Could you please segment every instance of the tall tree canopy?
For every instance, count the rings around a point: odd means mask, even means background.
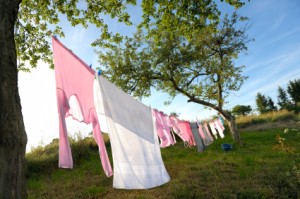
[[[235,66],[234,59],[238,57],[238,54],[247,50],[246,44],[250,41],[246,33],[247,25],[240,26],[239,22],[242,22],[247,18],[239,16],[235,11],[232,15],[225,15],[222,19],[217,4],[213,1],[181,1],[145,1],[142,3],[143,11],[143,22],[138,26],[139,28],[133,38],[126,38],[124,45],[112,44],[105,54],[100,54],[100,59],[106,68],[105,75],[124,90],[136,96],[142,97],[151,95],[151,88],[168,93],[172,98],[181,93],[188,98],[188,102],[194,102],[211,108],[222,114],[228,122],[235,141],[240,142],[240,137],[237,130],[234,118],[223,110],[223,106],[226,98],[230,92],[239,90],[246,77],[242,75],[243,66]]]

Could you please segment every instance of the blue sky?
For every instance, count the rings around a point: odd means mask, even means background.
[[[285,89],[289,80],[300,79],[300,1],[296,0],[252,0],[239,11],[241,15],[246,16],[250,18],[251,27],[248,31],[249,36],[256,40],[248,44],[248,49],[247,54],[241,54],[237,60],[235,61],[236,65],[245,65],[244,75],[250,76],[238,92],[231,93],[227,100],[226,109],[230,109],[237,104],[250,105],[255,109],[255,97],[258,92],[271,97],[277,103],[277,90],[279,85]],[[58,137],[58,124],[56,104],[54,72],[48,69],[47,65],[40,61],[39,67],[30,73],[19,72],[19,86],[24,120],[28,138],[27,151],[32,146],[36,146],[42,142],[47,144],[54,138]],[[99,35],[99,31],[94,26],[87,29],[80,27],[70,27],[63,19],[62,23],[66,38],[58,38],[63,43],[88,64],[93,64],[94,68],[99,66],[95,50],[89,44]],[[181,118],[190,120],[199,119],[206,119],[216,113],[197,104],[188,103],[186,98],[182,96],[177,96],[169,106],[164,106],[164,100],[168,100],[168,95],[158,92],[153,92],[150,98],[143,99],[144,103],[167,113],[175,111],[179,113]],[[83,136],[87,135],[91,128],[89,125],[82,125],[68,119],[67,124],[71,136],[75,132],[81,131]],[[129,35],[134,31],[134,27],[130,27],[117,23],[116,20],[109,20],[109,26],[111,30],[121,32],[122,34]],[[131,6],[128,10],[132,14],[132,19],[136,24],[141,18],[141,13]]]

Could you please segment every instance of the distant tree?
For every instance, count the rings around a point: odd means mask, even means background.
[[[268,105],[268,101],[267,97],[260,93],[257,93],[256,100],[257,109],[261,115],[262,114],[268,112],[268,108],[267,110]]]
[[[287,91],[289,95],[292,100],[292,104],[295,105],[299,102],[300,102],[300,79],[296,79],[298,80],[290,81],[289,81],[287,89]]]
[[[175,112],[171,112],[170,115],[171,116],[177,117],[178,118],[180,114],[180,113]]]
[[[300,79],[296,79],[298,80],[290,81],[289,81],[287,89],[287,91],[291,99],[291,101],[287,108],[290,111],[294,111],[295,114],[298,114],[300,111]]]
[[[241,115],[244,116],[248,114],[252,111],[252,109],[250,105],[244,106],[246,105],[235,105],[237,106],[233,107],[232,112],[234,115],[241,116]]]
[[[277,107],[275,105],[274,101],[269,97],[267,97],[267,109],[268,113],[270,111],[277,111]]]
[[[279,86],[278,89],[278,94],[277,96],[278,100],[278,104],[280,107],[280,109],[287,109],[287,108],[289,104],[290,103],[286,92],[283,88]]]

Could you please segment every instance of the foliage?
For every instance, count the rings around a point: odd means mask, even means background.
[[[285,145],[295,148],[294,153],[287,153],[272,149],[276,142],[274,138],[277,134],[283,136],[283,129],[273,129],[268,131],[243,133],[244,143],[243,147],[234,146],[232,152],[224,153],[221,148],[221,144],[230,142],[228,135],[223,139],[216,140],[202,153],[197,152],[196,148],[185,148],[180,140],[173,146],[161,150],[163,160],[168,172],[171,177],[171,181],[164,185],[156,188],[145,190],[121,190],[112,188],[112,178],[107,178],[102,170],[97,150],[91,150],[91,155],[86,159],[82,159],[72,170],[54,169],[49,172],[32,172],[28,173],[28,190],[29,198],[139,198],[231,198],[298,198],[300,194],[300,177],[299,173],[300,163],[299,153],[300,143],[300,131],[298,130],[284,134],[285,139]],[[76,151],[72,154],[76,156]]]
[[[278,104],[280,107],[280,109],[287,109],[287,107],[288,107],[290,103],[286,92],[283,88],[279,86],[278,89],[278,94],[277,96],[278,100]]]
[[[273,101],[269,96],[267,99],[268,102],[266,103],[268,104],[267,107],[268,111],[276,111],[277,109],[277,107],[276,107],[274,102]]]
[[[289,94],[291,98],[294,105],[296,105],[299,101],[300,103],[300,79],[296,79],[298,80],[290,81],[289,81],[287,89],[287,91]]]
[[[53,67],[52,58],[52,52],[50,46],[50,37],[54,35],[62,37],[65,35],[64,34],[60,23],[66,23],[60,19],[67,18],[67,21],[73,26],[80,25],[85,28],[92,24],[99,28],[101,33],[99,40],[119,41],[123,38],[118,34],[113,34],[109,32],[108,27],[102,18],[101,14],[108,15],[113,18],[118,18],[118,21],[127,24],[131,24],[129,15],[125,11],[127,4],[136,4],[136,0],[115,0],[97,1],[89,0],[85,1],[73,0],[52,0],[54,1],[44,0],[37,1],[31,0],[22,0],[18,14],[18,19],[15,26],[15,38],[18,58],[19,70],[30,71],[30,67],[36,67],[38,60],[42,60]],[[30,66],[25,67],[25,62],[28,61]]]
[[[250,105],[244,106],[246,105],[236,105],[234,108],[233,106],[232,113],[235,115],[241,116],[240,115],[244,116],[248,114],[252,111],[252,109]]]
[[[257,93],[256,100],[257,109],[260,113],[261,114],[266,113],[272,111],[276,111],[277,109],[277,108],[274,103],[272,99],[268,96],[266,96],[260,93]]]
[[[267,112],[267,108],[268,104],[267,98],[262,94],[261,93],[257,93],[256,100],[256,102],[257,108],[260,113],[261,114]]]
[[[138,97],[142,97],[151,95],[151,89],[155,89],[167,93],[172,99],[179,94],[186,96],[189,102],[194,102],[213,109],[222,114],[226,120],[233,124],[230,125],[235,141],[240,142],[238,133],[235,127],[235,123],[233,118],[222,109],[226,98],[230,92],[238,91],[246,78],[242,73],[244,66],[235,66],[233,61],[241,53],[247,50],[246,44],[251,41],[246,33],[248,26],[242,23],[247,18],[239,16],[235,11],[230,17],[227,13],[222,19],[216,3],[213,1],[177,1],[143,1],[142,6],[144,15],[143,20],[134,36],[125,40],[123,47],[117,44],[113,44],[104,52],[99,53],[100,59],[105,67],[105,74],[109,79],[128,93]]]
[[[287,146],[286,142],[286,138],[283,137],[278,134],[277,133],[276,138],[277,143],[273,146],[273,150],[277,150],[288,153],[292,153],[296,150],[293,147]]]

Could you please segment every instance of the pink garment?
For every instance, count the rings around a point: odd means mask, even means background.
[[[187,138],[185,138],[188,142],[190,146],[194,146],[196,145],[193,134],[192,133],[191,127],[189,122],[181,120],[179,122],[179,126],[182,133],[183,131],[183,135]]]
[[[201,124],[198,124],[198,128],[200,136],[201,136],[202,140],[206,140],[206,137],[202,129],[203,128]]]
[[[170,141],[173,146],[176,142],[176,139],[174,134],[173,129],[172,123],[168,115],[167,115],[162,112],[160,112],[161,115],[163,119],[165,126],[168,126],[166,127],[170,130],[167,132],[169,132],[172,138]]]
[[[93,88],[94,76],[95,72],[90,68],[81,60],[68,49],[57,39],[53,37],[52,40],[54,60],[56,83],[57,101],[59,117],[59,167],[64,168],[73,168],[73,163],[70,145],[68,140],[67,131],[65,120],[65,117],[70,116],[79,121],[88,124],[92,123],[93,129],[93,135],[98,145],[103,168],[107,176],[112,176],[112,169],[108,157],[103,138],[100,129],[100,127],[94,105]],[[74,96],[80,108],[81,118],[78,118],[70,108],[69,99]]]
[[[164,118],[164,114],[163,114],[157,110],[153,109],[152,111],[152,115],[156,125],[157,133],[160,139],[160,147],[164,148],[165,147],[169,146],[172,144],[174,144],[174,141],[170,133],[170,129],[167,123],[166,118]]]
[[[178,119],[176,117],[172,116],[169,117],[171,124],[171,125],[173,129],[173,131],[177,134],[179,134],[180,130],[180,129],[178,125]]]

